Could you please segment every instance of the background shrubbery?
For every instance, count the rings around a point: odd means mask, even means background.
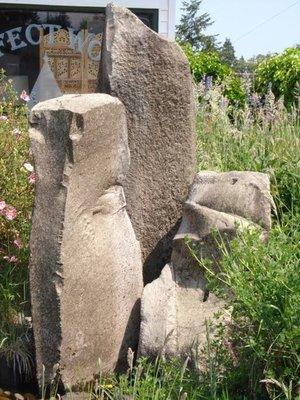
[[[183,50],[189,61],[194,78],[197,83],[204,81],[207,88],[211,87],[214,82],[218,84],[223,83],[223,93],[230,102],[232,104],[239,107],[244,106],[246,99],[246,94],[242,84],[241,80],[231,68],[224,63],[222,63],[219,54],[216,52],[210,52],[194,51],[191,45],[187,44],[182,45]]]
[[[33,185],[34,177],[31,170],[29,147],[27,109],[23,100],[13,91],[11,82],[5,78],[4,72],[0,70],[0,91],[1,95],[0,108],[0,180],[1,184],[0,201],[0,358],[5,357],[16,370],[21,369],[23,374],[29,372],[31,361],[31,355],[28,348],[28,330],[29,326],[28,319],[30,315],[28,283],[28,271],[29,251],[28,247],[33,196]]]
[[[211,86],[212,82],[216,84],[223,84],[222,92],[233,106],[243,107],[246,103],[248,91],[256,92],[262,96],[266,96],[270,90],[275,96],[276,100],[282,98],[287,107],[299,106],[295,104],[298,100],[300,92],[300,49],[294,48],[287,49],[281,54],[268,57],[258,64],[253,74],[250,75],[253,79],[250,87],[245,87],[241,78],[242,74],[238,74],[225,63],[221,61],[221,55],[216,51],[195,51],[191,45],[187,43],[182,45],[183,50],[189,61],[194,78],[197,83],[204,81],[207,87]],[[262,102],[264,101],[264,97],[262,97]]]
[[[281,54],[275,55],[261,62],[255,70],[255,84],[257,91],[262,94],[266,94],[270,88],[271,88],[277,100],[278,99],[283,96],[286,106],[293,106],[298,99],[300,88],[300,48],[288,48]]]

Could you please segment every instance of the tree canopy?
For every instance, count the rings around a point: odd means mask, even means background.
[[[202,0],[192,0],[188,1],[184,1],[181,9],[183,13],[181,17],[179,25],[177,25],[176,30],[176,36],[180,43],[185,44],[190,44],[194,50],[204,50],[209,51],[216,50],[218,46],[217,43],[217,35],[206,35],[205,33],[206,29],[214,23],[208,13],[200,13],[201,6],[202,4]]]
[[[228,66],[232,68],[234,67],[236,63],[235,50],[233,45],[230,39],[228,38],[226,38],[226,39],[220,50],[220,57],[222,62],[228,65]]]

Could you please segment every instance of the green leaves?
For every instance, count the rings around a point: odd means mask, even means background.
[[[243,372],[243,390],[251,389],[254,384],[258,387],[256,394],[264,398],[260,381],[277,380],[282,385],[272,386],[270,398],[280,395],[278,388],[289,387],[296,388],[299,376],[300,334],[300,278],[299,274],[300,258],[300,230],[293,227],[300,224],[300,215],[292,216],[286,216],[282,224],[276,226],[271,230],[269,240],[267,244],[261,242],[259,231],[242,232],[232,241],[230,251],[216,234],[216,244],[221,249],[222,257],[220,264],[220,275],[206,273],[210,290],[225,298],[232,311],[230,329],[216,340],[220,347],[224,339],[232,344],[234,359],[238,360],[234,368]],[[227,360],[223,367],[226,372],[223,384],[227,385],[229,393],[233,394],[232,389],[237,383],[235,377],[230,379],[230,374],[233,364]]]
[[[256,83],[255,81],[256,88],[261,94],[266,94],[270,85],[272,86],[272,90],[276,97],[277,98],[284,96],[285,103],[287,106],[291,106],[295,104],[297,100],[296,88],[300,83],[300,49],[294,48],[288,48],[281,54],[273,56],[260,63],[256,69],[255,73]]]
[[[204,33],[207,28],[213,24],[213,22],[210,17],[209,14],[205,13],[201,14],[200,11],[202,3],[202,0],[190,0],[190,2],[184,0],[182,10],[183,12],[179,24],[176,28],[176,36],[178,41],[183,44],[188,44],[193,48],[197,50],[212,50],[217,48],[216,40],[216,35],[207,35]]]
[[[216,52],[195,52],[191,45],[183,45],[182,48],[189,61],[192,73],[196,82],[199,83],[206,77],[211,77],[214,84],[222,82],[224,87],[223,94],[229,100],[230,104],[237,106],[244,106],[246,99],[246,94],[242,86],[240,78],[235,74],[233,70],[224,63],[221,62],[219,54]]]

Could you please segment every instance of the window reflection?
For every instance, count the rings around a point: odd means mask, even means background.
[[[38,11],[10,9],[0,10],[0,65],[13,80],[15,87],[18,92],[26,90],[36,102],[57,96],[62,93],[81,93],[94,92],[97,86],[101,48],[102,35],[105,19],[104,13],[91,13],[56,11]],[[153,27],[153,15],[145,12],[136,13],[146,25]]]

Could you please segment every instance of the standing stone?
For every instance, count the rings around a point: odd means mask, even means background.
[[[182,213],[182,204],[185,200],[196,171],[195,130],[195,117],[196,113],[194,88],[189,64],[180,47],[174,42],[164,39],[147,27],[129,10],[113,5],[108,5],[106,9],[106,23],[102,54],[102,67],[100,75],[100,90],[118,98],[125,104],[127,119],[129,146],[131,154],[131,164],[124,186],[128,209],[137,237],[141,243],[144,265],[144,276],[146,283],[158,276],[162,268],[170,258],[171,253],[172,239],[178,228],[178,222]]]
[[[223,239],[227,243],[236,236],[237,232],[247,229],[259,229],[262,233],[262,239],[266,239],[271,225],[271,208],[272,202],[269,179],[266,174],[251,172],[236,172],[220,173],[208,171],[197,174],[184,207],[182,223],[174,239],[171,263],[165,266],[159,278],[146,286],[142,296],[141,319],[141,330],[139,346],[139,355],[156,356],[162,353],[169,356],[188,356],[194,342],[201,346],[206,343],[206,320],[211,320],[216,312],[224,307],[224,302],[208,291],[206,287],[205,271],[192,255],[186,243],[186,237],[197,246],[197,254],[200,259],[211,259],[213,268],[217,271],[221,254],[211,230],[217,230]]]
[[[139,304],[142,287],[142,266],[140,248],[127,213],[122,185],[129,163],[126,122],[124,107],[118,99],[103,94],[67,95],[40,103],[32,109],[30,133],[37,175],[36,193],[30,244],[31,251],[30,280],[33,322],[36,350],[38,376],[41,380],[43,364],[45,368],[46,381],[51,380],[56,373],[60,374],[63,385],[72,386],[79,381],[90,381],[99,370],[98,359],[103,372],[111,371],[125,363],[128,347],[137,347],[139,324]]]

